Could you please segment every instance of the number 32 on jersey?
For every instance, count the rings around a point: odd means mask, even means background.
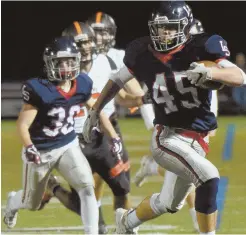
[[[171,95],[166,82],[165,73],[160,73],[162,74],[157,74],[156,77],[155,81],[153,85],[153,98],[157,104],[165,104],[164,109],[165,113],[168,114],[174,112],[178,112],[178,106],[176,102],[175,97]],[[197,90],[196,88],[191,86],[187,87],[185,87],[183,83],[183,79],[187,79],[187,76],[183,73],[185,72],[175,72],[173,78],[175,82],[176,90],[182,95],[186,94],[190,94],[191,98],[190,100],[189,100],[184,97],[180,96],[181,98],[180,102],[183,107],[189,109],[196,108],[194,107],[199,107],[201,103],[198,98]]]

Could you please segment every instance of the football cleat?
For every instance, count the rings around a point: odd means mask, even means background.
[[[137,187],[141,187],[144,183],[146,181],[147,177],[152,175],[150,171],[149,166],[153,160],[154,159],[150,156],[146,156],[148,155],[144,156],[143,156],[141,160],[141,164],[140,168],[137,172],[136,175],[135,175],[133,180]]]
[[[6,207],[4,211],[4,217],[3,221],[7,226],[7,227],[11,229],[11,228],[15,227],[17,221],[18,211],[15,211],[11,210],[10,204],[11,206],[11,200],[13,200],[13,197],[17,194],[15,193],[17,192],[13,191],[9,193],[8,196]]]
[[[138,228],[138,227],[131,229],[127,229],[126,224],[126,218],[128,214],[129,213],[133,210],[127,210],[122,208],[118,208],[115,213],[116,217],[116,234],[137,234]]]

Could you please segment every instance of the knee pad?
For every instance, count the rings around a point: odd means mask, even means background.
[[[159,194],[153,194],[151,198],[150,199],[150,205],[155,214],[160,215],[165,213],[169,213],[173,214],[179,211],[182,207],[178,207],[172,208],[172,206],[169,206],[167,202],[163,201],[161,201],[159,195],[161,194],[157,193]]]
[[[164,213],[167,213],[168,212],[166,206],[160,201],[159,196],[161,194],[157,193],[155,194],[153,194],[150,199],[150,206],[152,210],[153,210],[156,215],[160,215]]]
[[[212,178],[204,183],[198,187],[197,186],[196,192],[195,207],[196,211],[197,211],[204,214],[210,214],[216,211],[217,209],[216,197],[217,195],[219,182],[219,178]]]

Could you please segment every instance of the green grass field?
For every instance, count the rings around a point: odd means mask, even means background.
[[[222,215],[221,225],[218,233],[231,234],[239,234],[246,233],[246,166],[245,162],[246,158],[246,117],[221,117],[219,120],[219,128],[216,137],[212,138],[210,146],[211,150],[208,157],[219,169],[221,176],[226,176],[229,180],[228,190],[226,194],[224,209]],[[8,191],[21,189],[22,184],[22,163],[20,155],[21,145],[17,135],[14,121],[2,121],[2,194],[2,210],[5,206]],[[73,231],[71,227],[81,226],[80,218],[66,209],[60,204],[54,200],[44,210],[35,212],[27,211],[23,210],[19,212],[18,222],[15,229],[32,228],[38,231],[31,233],[44,233],[43,229],[61,227],[59,231],[54,231],[50,233],[64,233],[65,228],[70,229],[65,233],[74,233],[81,234],[81,231]],[[139,166],[139,161],[142,156],[149,153],[149,146],[151,133],[146,130],[142,120],[133,118],[120,120],[121,127],[126,144],[131,157],[131,174],[134,175]],[[140,229],[140,233],[171,234],[193,233],[192,222],[187,205],[178,213],[173,215],[167,214],[147,223]],[[141,189],[132,184],[131,187],[131,197],[133,206],[140,202],[144,198],[152,193],[160,191],[162,184],[162,177],[152,177]],[[233,156],[231,160],[227,161],[222,160],[223,145],[225,138],[227,127],[231,123],[235,124],[236,128],[233,149]],[[112,208],[112,195],[109,189],[106,187],[103,203],[103,210],[107,224],[114,225],[114,216]],[[2,223],[2,232],[6,230],[6,226]],[[26,235],[29,231],[23,231]]]

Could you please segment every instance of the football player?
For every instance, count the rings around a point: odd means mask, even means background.
[[[165,170],[151,157],[153,156],[149,156],[145,155],[141,160],[141,164],[140,168],[136,173],[134,177],[134,181],[136,185],[136,186],[141,187],[148,176],[158,175],[163,176],[165,175]],[[196,217],[195,204],[195,194],[193,189],[190,194],[187,197],[186,201],[189,207],[189,210],[192,218],[194,230],[199,231],[199,229]],[[204,29],[200,20],[194,19],[190,30],[190,34],[193,35],[204,33]],[[211,110],[214,114],[217,119],[218,111],[218,105],[217,90],[213,90],[212,93],[211,106]],[[214,136],[216,130],[214,130],[209,133],[209,136]],[[153,121],[154,123],[154,116],[151,123],[153,127],[152,129],[154,128]],[[167,174],[169,174],[168,171]]]
[[[113,71],[119,69],[124,65],[123,60],[125,54],[124,50],[114,48],[115,44],[115,39],[116,35],[117,27],[113,18],[109,15],[103,12],[98,12],[89,18],[87,22],[94,30],[96,38],[96,53],[105,55],[109,62],[110,66]],[[121,89],[117,95],[115,100],[118,105],[129,107],[130,111],[133,112],[139,108],[134,106],[131,99],[135,99],[132,96],[128,103],[126,98],[129,98],[130,94],[134,95],[143,95],[144,93],[139,83],[134,79],[125,84],[124,89]],[[147,103],[141,106],[140,110],[143,116],[148,129],[151,125],[152,116],[148,115],[152,113],[148,110],[153,108],[146,100]],[[130,182],[130,171],[129,156],[124,144],[123,145],[123,154],[122,158],[125,165],[125,170]],[[100,185],[96,191],[96,195],[98,199],[102,197],[103,183],[98,176],[96,182],[96,187]],[[119,125],[118,126],[117,116],[115,115],[112,119],[112,123],[119,134],[122,140],[123,140]]]
[[[79,142],[76,134],[74,130],[74,116],[80,113],[80,105],[81,103],[91,108],[94,101],[91,97],[92,87],[92,81],[85,73],[81,73],[80,69],[81,55],[73,37],[60,37],[55,39],[52,43],[45,48],[43,56],[45,64],[46,78],[35,78],[27,80],[22,87],[22,95],[24,103],[17,122],[18,131],[24,146],[22,151],[23,167],[23,178],[24,180],[23,189],[16,192],[9,192],[6,208],[4,214],[4,222],[9,228],[13,228],[16,224],[18,209],[24,209],[35,210],[39,209],[40,205],[46,185],[52,170],[56,169],[76,191],[78,196],[78,200],[83,202],[80,209],[80,213],[84,228],[86,234],[98,234],[98,211],[97,204],[94,192],[94,185],[92,172],[87,160],[79,147]],[[109,121],[105,115],[101,115],[102,124],[106,131],[111,132],[111,130],[106,127]]]
[[[91,167],[93,172],[98,174],[110,187],[114,195],[114,209],[121,208],[129,208],[128,195],[130,189],[129,182],[125,172],[125,165],[121,159],[122,144],[119,138],[108,139],[106,136],[97,131],[93,132],[93,139],[92,143],[88,144],[83,141],[83,136],[82,134],[83,126],[87,116],[87,110],[83,103],[80,112],[75,117],[75,131],[80,139],[80,144],[82,151],[86,157]],[[92,44],[94,41],[95,37],[93,29],[86,23],[76,21],[62,32],[62,36],[73,36],[82,56],[81,61],[81,72],[89,75],[93,82],[92,91],[92,99],[96,100],[105,84],[108,80],[111,73],[111,68],[105,55],[100,54],[94,59],[92,53]],[[79,214],[80,214],[80,203],[76,190],[72,189],[70,192],[58,184],[59,183],[52,177],[49,187],[55,196],[68,208]],[[115,114],[115,107],[113,99],[103,110],[112,123],[112,121]],[[99,212],[99,233],[103,234],[107,232],[101,210]],[[114,151],[112,155],[112,147]]]
[[[89,117],[85,123],[83,132],[85,140],[89,142],[91,129],[96,125],[100,111],[130,79],[134,76],[141,82],[145,82],[150,92],[155,108],[155,125],[151,145],[152,155],[159,165],[171,172],[165,181],[161,191],[146,198],[133,210],[117,209],[116,214],[116,232],[121,234],[130,232],[144,222],[157,217],[165,213],[176,213],[183,207],[185,199],[194,184],[196,188],[196,195],[195,206],[200,233],[205,234],[215,234],[217,209],[216,199],[219,182],[219,173],[217,168],[209,161],[205,157],[208,150],[208,132],[217,128],[216,116],[210,111],[211,89],[205,89],[204,85],[209,81],[213,83],[219,82],[231,86],[239,86],[246,83],[246,76],[243,71],[227,59],[230,55],[226,42],[220,35],[199,34],[190,36],[190,30],[193,20],[192,11],[184,1],[163,1],[153,13],[148,23],[150,31],[150,37],[144,37],[135,40],[128,45],[124,59],[125,66],[113,74],[101,93],[93,107],[89,112]],[[207,68],[204,64],[196,63],[203,60],[215,61],[220,67]]]

